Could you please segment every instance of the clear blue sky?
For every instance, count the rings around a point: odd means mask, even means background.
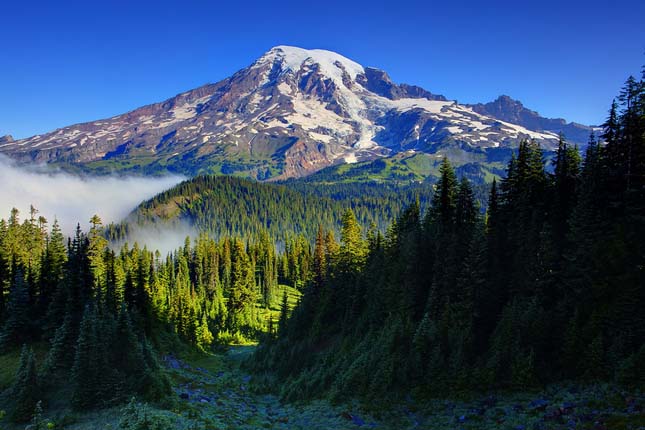
[[[334,50],[362,64],[385,69],[396,82],[413,83],[461,102],[489,101],[506,93],[548,117],[560,117],[588,124],[603,122],[608,106],[628,75],[638,75],[645,60],[645,0],[444,1],[375,1],[327,0],[319,2],[238,1],[48,1],[6,0],[0,6],[0,133],[24,137],[70,124],[112,116],[210,82],[215,82],[246,66],[272,46],[282,44]]]

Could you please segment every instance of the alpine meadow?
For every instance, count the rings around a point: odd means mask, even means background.
[[[130,5],[7,5],[7,24],[0,27],[0,50],[16,61],[0,72],[0,149],[0,313],[0,430],[420,429],[597,430],[645,429],[645,88],[643,4],[630,0],[595,8],[564,1],[553,15],[543,14],[554,5],[485,5],[469,0],[466,7],[404,0],[392,14],[361,1],[315,5],[318,12],[287,3],[271,5],[252,0],[239,4],[136,2]],[[446,88],[454,98],[395,80],[384,70],[365,66],[336,52],[342,50],[365,61],[383,62],[395,75]],[[507,95],[484,99],[502,91],[519,94],[545,116]],[[482,46],[504,39],[504,56]],[[282,42],[335,48],[303,49]],[[602,41],[585,25],[595,21]],[[217,83],[197,84],[209,76],[219,77]],[[565,54],[553,50],[564,44],[573,48]],[[192,84],[194,89],[160,100]],[[597,56],[612,52],[613,64]]]

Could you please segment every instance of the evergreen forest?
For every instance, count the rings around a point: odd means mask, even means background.
[[[178,393],[189,383],[168,369],[182,368],[175,356],[186,354],[210,355],[234,346],[255,345],[240,366],[251,374],[253,391],[278,393],[285,403],[325,398],[335,402],[363,401],[374,404],[408,398],[425,399],[469,397],[478,393],[540,390],[565,380],[584,385],[603,383],[642,394],[645,380],[645,81],[629,78],[610,110],[601,135],[591,135],[585,148],[572,147],[563,135],[552,158],[534,141],[522,140],[504,175],[485,190],[458,176],[447,157],[442,160],[438,180],[404,187],[376,184],[290,182],[281,184],[263,184],[237,178],[204,176],[189,180],[144,203],[123,223],[104,226],[98,214],[67,239],[56,220],[51,223],[34,208],[24,216],[15,208],[0,224],[0,405],[7,422],[39,428],[42,415],[62,406],[78,412],[127,407],[126,412],[149,404],[176,411]],[[202,234],[165,256],[138,243],[113,246],[135,226],[157,221],[175,222],[188,219]],[[139,419],[138,427],[121,420],[122,428],[158,428]]]

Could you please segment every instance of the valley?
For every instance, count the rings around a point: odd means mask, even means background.
[[[196,429],[248,430],[265,428],[286,429],[354,430],[359,429],[407,430],[431,428],[439,430],[464,429],[543,429],[566,430],[574,428],[636,428],[643,425],[643,417],[638,408],[645,400],[641,394],[628,392],[608,385],[583,386],[570,382],[552,386],[541,392],[505,393],[483,394],[478,397],[418,402],[411,398],[382,405],[359,403],[333,403],[327,400],[319,400],[303,403],[284,403],[270,388],[255,386],[254,377],[243,369],[243,362],[249,359],[255,346],[234,346],[224,352],[205,354],[186,353],[180,358],[169,355],[162,360],[173,381],[174,398],[164,404],[155,406],[131,401],[126,407],[112,408],[97,412],[80,414],[68,409],[50,411],[40,418],[44,428],[64,428],[70,430],[93,430],[99,428],[131,428],[155,430],[171,428],[183,430]],[[10,424],[6,429],[15,430]]]
[[[355,430],[644,430],[645,422],[645,67],[634,76],[633,50],[641,51],[643,5],[498,4],[403,2],[388,6],[333,0],[308,6],[262,2],[142,2],[127,4],[7,4],[0,36],[8,67],[0,68],[0,375],[0,430]],[[616,76],[628,76],[619,90]]]

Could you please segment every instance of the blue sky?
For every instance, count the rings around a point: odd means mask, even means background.
[[[395,81],[415,84],[464,103],[489,101],[506,93],[542,114],[594,125],[603,121],[611,101],[629,74],[639,75],[645,60],[645,0],[535,1],[375,1],[327,0],[322,2],[288,1],[82,1],[6,1],[0,4],[0,135],[24,137],[75,123],[107,117],[171,97],[180,92],[227,77],[277,44],[334,50],[362,64],[385,69]]]

